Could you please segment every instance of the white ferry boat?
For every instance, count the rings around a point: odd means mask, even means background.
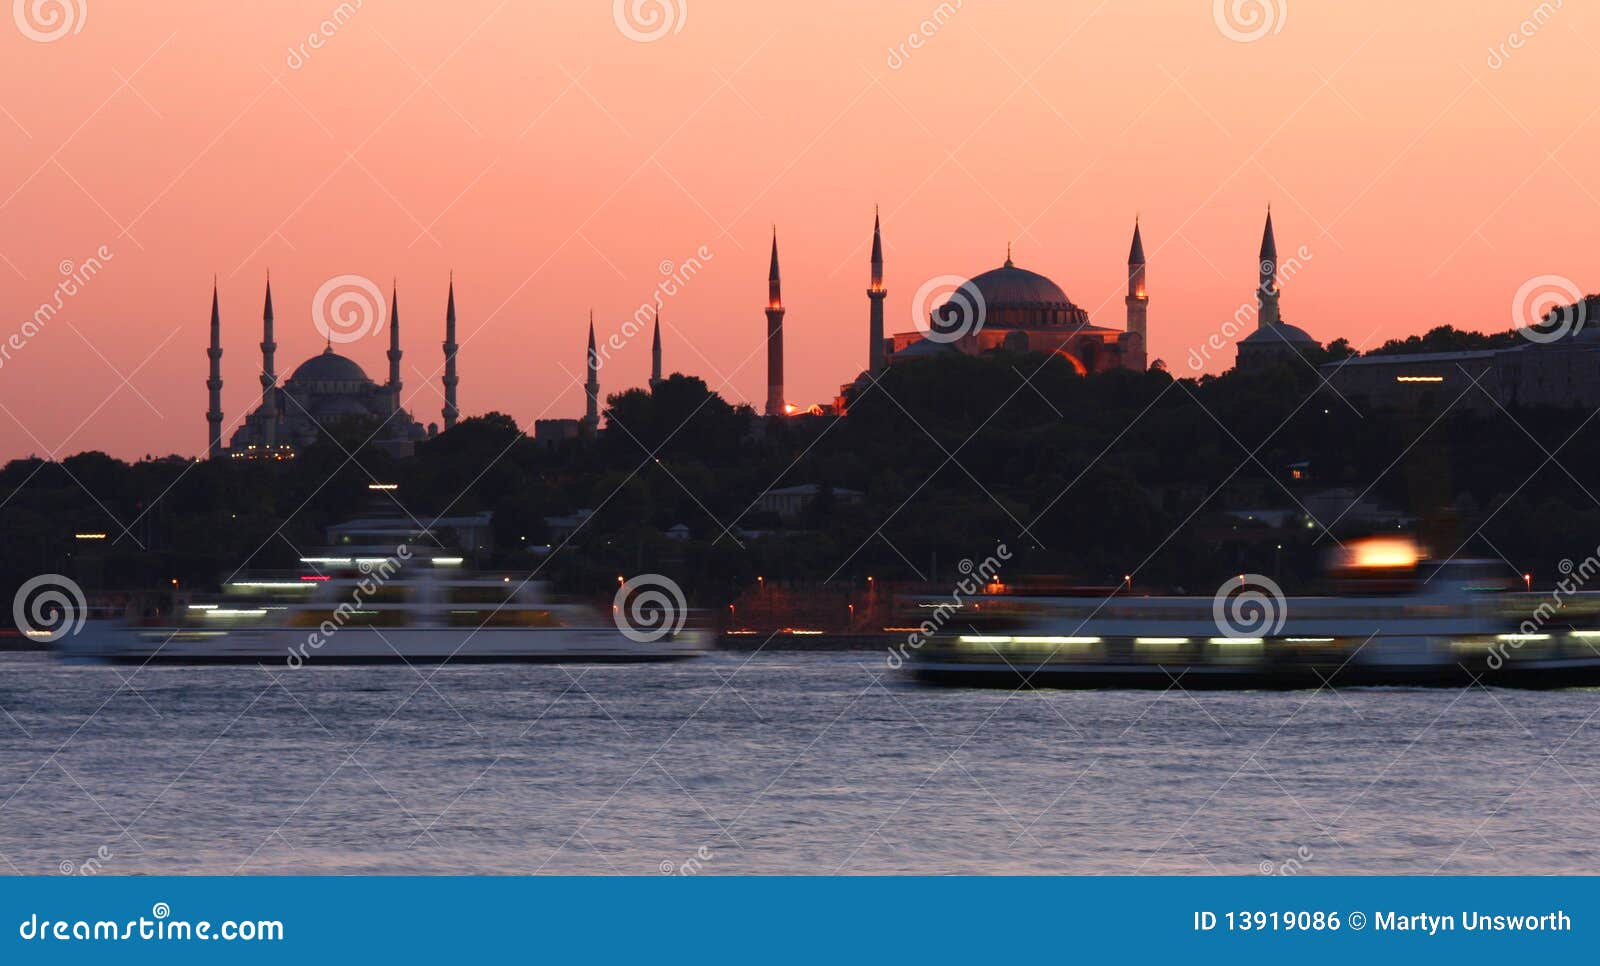
[[[1334,574],[1334,596],[1277,597],[1264,593],[1238,604],[1219,598],[1106,596],[1096,598],[989,594],[965,600],[924,645],[906,654],[916,679],[941,685],[1059,688],[1289,689],[1362,686],[1505,687],[1544,688],[1600,685],[1600,629],[1600,595],[1570,597],[1551,607],[1552,596],[1519,592],[1524,583],[1499,560],[1423,561],[1393,541],[1354,550],[1356,561]],[[1261,629],[1248,637],[1233,618],[1253,616]],[[951,602],[920,601],[923,614]]]
[[[401,560],[394,557],[362,556],[306,558],[313,572],[279,575],[251,575],[227,582],[219,599],[178,603],[172,615],[121,621],[87,621],[80,632],[59,642],[63,655],[132,663],[273,663],[296,667],[319,664],[537,662],[586,663],[650,662],[694,658],[706,649],[701,633],[666,624],[647,634],[622,628],[612,616],[591,607],[552,601],[544,585],[513,575],[462,571],[462,557],[421,553]]]

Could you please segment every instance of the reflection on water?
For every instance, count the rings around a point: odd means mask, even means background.
[[[685,664],[619,667],[483,666],[431,668],[119,668],[61,664],[39,655],[0,654],[0,871],[30,873],[576,873],[683,874],[881,872],[1161,873],[1592,872],[1599,857],[1586,827],[1600,802],[1586,789],[1600,777],[1592,724],[1600,692],[1417,691],[1377,690],[1330,693],[1019,693],[919,689],[886,672],[881,654],[719,656]]]

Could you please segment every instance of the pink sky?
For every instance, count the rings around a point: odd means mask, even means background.
[[[1305,244],[1313,256],[1284,288],[1284,315],[1324,341],[1342,335],[1369,346],[1443,322],[1496,331],[1510,326],[1512,296],[1529,278],[1551,273],[1600,290],[1592,230],[1599,201],[1600,6],[1550,2],[1544,21],[1492,68],[1489,54],[1535,12],[1532,0],[1410,3],[1265,0],[1274,31],[1250,43],[1226,37],[1208,0],[966,2],[893,68],[889,56],[938,7],[934,0],[827,0],[779,5],[717,0],[645,2],[681,28],[649,43],[627,37],[608,3],[368,0],[294,70],[289,57],[338,5],[331,0],[242,3],[65,1],[77,31],[45,43],[0,20],[0,297],[7,339],[55,292],[63,261],[79,265],[105,245],[113,257],[57,318],[0,361],[0,458],[100,449],[122,457],[203,451],[210,277],[221,277],[228,426],[256,400],[263,274],[273,270],[280,376],[322,346],[310,317],[313,292],[346,272],[400,285],[407,407],[425,422],[439,421],[442,312],[448,271],[457,273],[462,412],[506,411],[520,421],[581,414],[584,333],[591,306],[603,339],[655,292],[661,266],[707,248],[714,257],[664,308],[666,368],[696,374],[732,400],[761,402],[767,233],[780,226],[790,401],[826,401],[866,365],[867,251],[874,202],[883,208],[890,331],[912,329],[912,296],[929,277],[994,268],[1012,241],[1017,263],[1052,277],[1100,324],[1123,325],[1124,262],[1135,212],[1141,213],[1149,262],[1151,356],[1188,375],[1185,359],[1251,296],[1263,209],[1270,200],[1284,256]],[[650,362],[647,336],[621,350],[601,373],[605,392],[644,383]],[[387,332],[341,348],[382,380]]]

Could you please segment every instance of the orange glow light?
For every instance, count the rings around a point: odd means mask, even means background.
[[[1347,565],[1356,568],[1402,568],[1415,566],[1422,555],[1415,541],[1408,537],[1375,537],[1349,543],[1347,547],[1348,556]]]

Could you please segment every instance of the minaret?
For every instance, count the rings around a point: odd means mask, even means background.
[[[220,317],[217,287],[214,278],[213,299],[210,322],[209,377],[206,383],[209,397],[209,408],[207,413],[208,431],[208,452],[211,459],[222,456],[222,428],[223,414],[221,406],[221,393],[223,382],[221,375],[220,362],[223,352],[220,341]]]
[[[1126,311],[1126,328],[1129,333],[1138,337],[1136,349],[1124,355],[1124,366],[1137,371],[1144,371],[1147,367],[1148,334],[1147,325],[1148,294],[1146,288],[1146,263],[1137,216],[1128,262],[1128,293],[1125,299]]]
[[[398,308],[397,283],[392,290],[392,300],[390,314],[391,331],[389,348],[387,354],[389,365],[388,390],[390,397],[390,410],[391,414],[399,411],[401,398],[401,367],[402,351],[400,345],[400,318]]]
[[[883,305],[887,294],[883,281],[883,261],[879,217],[875,207],[871,264],[871,280],[867,293],[869,300],[869,372],[875,375],[881,371],[885,362]]]
[[[1277,268],[1277,252],[1269,205],[1259,257],[1258,316],[1258,329],[1265,329],[1279,324],[1279,289],[1276,282]]]
[[[768,375],[768,392],[765,410],[766,416],[780,416],[785,414],[785,405],[783,365],[783,335],[782,324],[785,312],[781,302],[779,266],[775,227],[774,226],[769,275],[769,303],[765,311],[767,323]]]
[[[649,384],[653,389],[663,381],[662,374],[662,352],[659,308],[655,313],[654,330],[652,348],[652,373]]]
[[[456,389],[458,382],[457,368],[456,313],[452,271],[450,280],[446,319],[446,335],[442,346],[445,357],[445,372],[443,378],[445,390],[445,404],[443,410],[444,427],[447,432],[457,424],[458,413]]]
[[[592,309],[590,313],[587,356],[586,360],[587,376],[585,385],[586,401],[586,414],[582,422],[587,432],[592,433],[597,432],[599,421],[599,396],[600,388],[598,379],[599,359],[596,346]]]
[[[267,275],[263,320],[263,340],[260,345],[262,353],[262,369],[260,380],[265,421],[265,442],[269,447],[275,445],[278,416],[274,391],[276,384],[275,362],[274,317],[269,271]]]

